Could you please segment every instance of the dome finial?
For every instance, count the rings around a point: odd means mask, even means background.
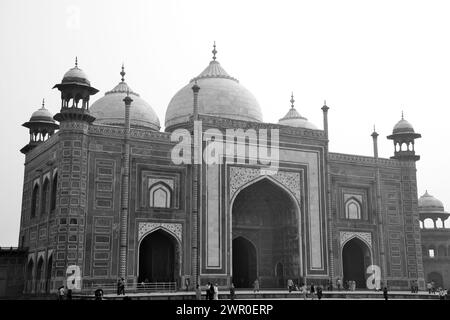
[[[291,92],[291,101],[290,99],[291,104],[291,108],[294,109],[294,104],[295,100],[294,99],[293,92]]]
[[[404,113],[402,109],[402,120],[404,120]]]
[[[215,62],[216,58],[217,51],[216,49],[216,45],[215,41],[214,41],[212,53],[213,53],[213,59]]]
[[[124,67],[124,63],[122,63],[121,71],[120,73],[121,77],[121,81],[124,82],[124,77],[126,73],[125,74]]]
[[[45,109],[45,100],[43,97],[42,101],[42,105],[41,109]]]
[[[78,68],[78,62],[77,57],[76,55],[75,62],[75,67]]]

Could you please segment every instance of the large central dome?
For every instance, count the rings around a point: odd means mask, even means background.
[[[204,114],[226,118],[240,120],[262,122],[262,113],[259,104],[253,94],[240,84],[238,80],[230,76],[215,59],[215,54],[213,59],[205,70],[199,75],[191,80],[187,85],[177,92],[170,102],[166,111],[165,124],[166,129],[178,124],[186,123],[193,112],[193,94],[192,87],[195,81],[200,88],[198,98],[199,114]]]

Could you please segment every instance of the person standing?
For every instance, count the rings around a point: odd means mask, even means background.
[[[214,298],[214,287],[213,283],[210,283],[209,288],[209,300],[213,300]]]
[[[429,294],[431,294],[432,288],[432,286],[430,282],[428,282],[427,285],[427,289]]]
[[[388,300],[388,290],[386,285],[383,290],[383,295],[385,300]]]
[[[290,293],[292,292],[293,288],[293,281],[292,279],[288,279],[287,284],[289,292]]]
[[[315,296],[315,287],[313,283],[312,283],[310,287],[311,299],[314,300]]]
[[[253,284],[254,288],[254,293],[259,292],[259,282],[258,278],[256,279],[255,280]]]
[[[118,282],[118,286],[117,295],[121,295],[121,294],[125,295],[125,281],[123,277],[121,278],[120,278]]]
[[[304,299],[305,301],[307,298],[307,286],[308,285],[304,284],[302,286],[302,291]]]
[[[58,289],[58,300],[64,300],[65,290],[64,286],[60,286]]]
[[[218,284],[216,283],[213,288],[214,292],[213,290],[214,298],[214,300],[218,300],[219,299],[218,296],[219,293]]]
[[[342,286],[342,283],[340,278],[337,278],[336,282],[337,286],[337,290],[340,291]]]
[[[195,290],[196,294],[196,300],[201,300],[201,289],[199,285],[197,283],[196,288],[196,292]]]
[[[95,300],[103,300],[103,290],[100,288],[96,290],[95,293]]]
[[[317,288],[317,294],[318,300],[321,300],[323,293],[322,288],[323,287],[319,286]]]
[[[231,283],[230,290],[230,299],[233,300],[235,299],[235,288],[233,283]]]

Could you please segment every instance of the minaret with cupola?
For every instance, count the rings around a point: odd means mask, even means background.
[[[414,146],[415,144],[415,139],[421,138],[421,134],[415,132],[412,125],[404,119],[403,111],[402,113],[402,117],[400,121],[394,126],[393,133],[386,138],[393,140],[394,144],[395,151],[393,157],[390,157],[393,159],[409,161],[416,161],[420,159],[420,156],[416,155]]]
[[[60,122],[60,129],[58,134],[59,144],[56,159],[56,163],[58,171],[58,180],[56,214],[57,227],[56,238],[59,244],[54,247],[54,255],[58,261],[54,268],[53,286],[65,285],[66,274],[68,266],[77,266],[81,273],[81,277],[85,280],[89,270],[83,264],[85,251],[84,244],[87,237],[85,228],[88,218],[87,212],[88,200],[88,149],[89,141],[88,130],[95,117],[90,114],[89,107],[90,96],[98,92],[91,84],[85,72],[78,67],[78,61],[76,58],[75,65],[64,74],[62,81],[54,86],[61,92],[61,108],[59,113],[55,115],[54,119]],[[76,292],[78,288],[74,287],[72,291]]]
[[[42,102],[42,107],[34,112],[33,113],[29,121],[24,123],[23,126],[29,129],[30,138],[29,143],[20,150],[22,153],[26,154],[33,149],[38,145],[46,140],[52,136],[59,127],[59,126],[55,121],[52,114],[45,107],[45,103],[44,98]]]

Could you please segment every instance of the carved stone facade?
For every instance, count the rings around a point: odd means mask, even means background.
[[[181,224],[171,223],[156,223],[144,222],[140,222],[138,228],[138,241],[142,240],[143,237],[149,233],[157,229],[161,229],[166,230],[170,232],[176,236],[177,240],[181,243],[182,241],[182,226]]]

